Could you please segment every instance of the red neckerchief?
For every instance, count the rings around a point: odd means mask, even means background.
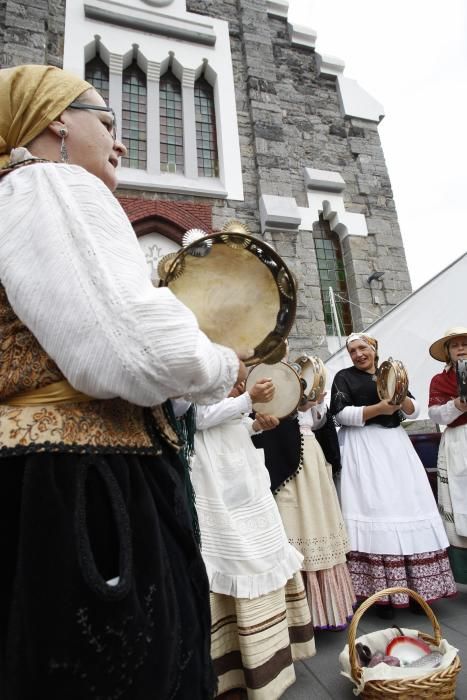
[[[434,376],[430,385],[429,406],[438,405],[443,405],[452,399],[456,398],[459,394],[457,383],[456,372],[452,366],[447,370]],[[458,427],[456,426],[467,424],[467,414],[464,413],[452,422],[448,427]]]

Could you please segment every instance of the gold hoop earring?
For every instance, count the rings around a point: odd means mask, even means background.
[[[65,142],[65,139],[68,134],[68,131],[64,128],[60,128],[59,133],[61,137],[60,156],[60,162],[64,163],[68,163],[69,161],[69,157]]]

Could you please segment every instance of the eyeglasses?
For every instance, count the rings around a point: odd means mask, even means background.
[[[94,110],[98,111],[107,112],[111,114],[113,119],[111,134],[115,142],[117,133],[116,134],[117,129],[116,116],[114,111],[112,107],[108,107],[93,105],[86,104],[84,103],[74,102],[67,106],[68,108],[88,110]]]

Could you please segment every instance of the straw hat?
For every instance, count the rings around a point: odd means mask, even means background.
[[[446,344],[452,338],[460,336],[467,336],[467,327],[457,326],[446,330],[445,335],[441,338],[437,340],[430,346],[429,351],[430,354],[433,358],[442,362],[449,362],[449,357]]]

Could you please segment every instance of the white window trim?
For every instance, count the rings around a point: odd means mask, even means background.
[[[192,26],[193,34],[192,41],[181,41],[167,35],[140,31],[93,19],[86,15],[92,6],[106,6],[102,0],[67,2],[65,29],[64,68],[84,77],[85,63],[96,55],[98,45],[101,58],[109,66],[109,101],[115,110],[118,125],[122,124],[122,72],[134,57],[147,76],[148,98],[147,140],[148,148],[146,170],[121,167],[119,171],[119,186],[131,189],[193,194],[236,200],[244,200],[238,127],[236,113],[235,93],[228,27],[228,22],[185,12],[178,7],[170,17],[170,7],[166,7],[163,15],[155,8],[146,7],[145,14],[150,13],[155,25],[162,22],[169,27],[172,20],[175,28],[182,23],[187,33]],[[160,172],[159,115],[159,80],[170,63],[182,86],[185,169],[184,174]],[[196,131],[194,99],[194,81],[203,73],[214,89],[219,165],[219,178],[199,177],[197,171]],[[130,17],[141,14],[141,3],[137,0],[127,0],[123,3],[113,3]],[[199,28],[201,18],[204,29],[212,31],[215,38],[214,45],[206,45],[199,41]]]

